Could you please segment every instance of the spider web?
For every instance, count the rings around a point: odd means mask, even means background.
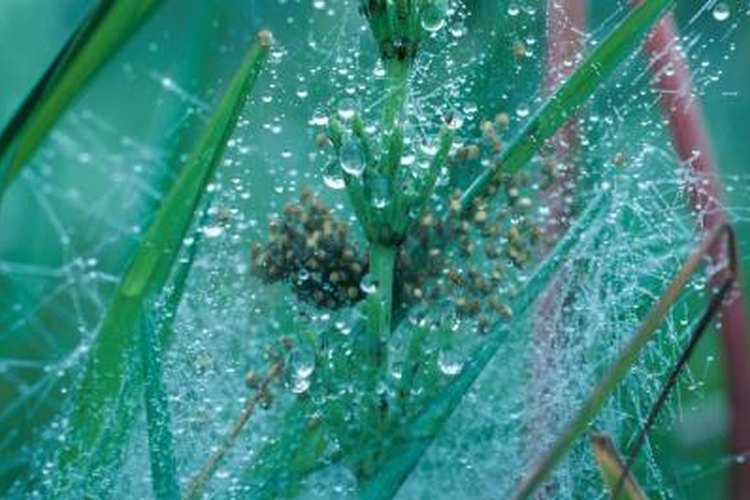
[[[211,201],[206,218],[185,242],[185,253],[196,244],[196,258],[174,326],[174,343],[165,354],[165,378],[173,421],[178,470],[184,484],[198,470],[252,395],[244,384],[248,370],[264,371],[269,346],[308,327],[320,330],[333,326],[345,334],[357,317],[356,310],[323,311],[298,301],[287,284],[267,285],[249,275],[249,245],[268,237],[268,217],[311,186],[338,216],[355,223],[342,191],[326,187],[320,172],[329,157],[314,146],[325,119],[348,99],[373,123],[378,119],[383,74],[354,0],[270,1],[234,3],[222,8],[190,5],[193,16],[178,16],[170,3],[111,65],[60,124],[5,199],[0,226],[0,426],[8,430],[0,439],[0,472],[16,497],[44,491],[44,475],[53,473],[48,451],[64,438],[63,412],[97,331],[100,318],[129,258],[176,170],[174,165],[191,143],[253,31],[271,27],[279,42],[228,146],[217,177],[209,187]],[[534,337],[534,314],[513,317],[513,333],[399,493],[402,498],[492,497],[509,493],[536,457],[548,447],[632,334],[700,237],[685,197],[686,168],[675,159],[642,55],[630,59],[579,119],[584,136],[577,207],[600,189],[611,189],[614,199],[605,216],[593,224],[558,277],[559,296],[544,328],[555,333],[545,343]],[[540,86],[544,63],[544,9],[540,2],[512,2],[500,7],[469,1],[453,4],[447,25],[425,44],[426,55],[418,61],[406,128],[416,142],[433,137],[446,113],[460,114],[462,123],[454,150],[480,142],[479,124],[503,111],[511,116],[506,142],[543,101]],[[695,464],[666,458],[670,446],[694,449],[721,437],[720,366],[714,345],[707,345],[687,371],[636,466],[635,474],[653,497],[687,497],[694,485],[726,470],[734,459],[719,450]],[[687,336],[689,325],[710,293],[703,277],[697,276],[637,364],[593,424],[625,448],[638,429]],[[750,8],[736,1],[727,20],[716,18],[723,2],[709,1],[689,12],[681,44],[691,59],[698,98],[734,100],[736,90],[723,85],[732,66],[744,64],[738,48]],[[241,497],[239,471],[279,429],[279,417],[297,396],[289,390],[278,389],[272,408],[255,416],[210,485],[210,494]],[[586,443],[581,443],[554,475],[560,497],[606,495]],[[122,498],[151,495],[144,415],[138,417],[115,494]],[[353,496],[356,482],[349,470],[335,464],[310,477],[303,497]],[[750,221],[747,173],[724,175],[729,213],[740,226]],[[482,340],[474,320],[451,316],[456,330],[453,341],[461,353]],[[617,2],[585,37],[591,49],[626,12],[627,2]],[[219,57],[208,57],[203,68],[184,68],[184,43],[217,47]],[[543,161],[531,165],[532,220],[542,223],[546,212],[535,196]],[[211,19],[204,30],[171,21],[178,17]],[[482,157],[459,167],[468,178],[483,167]],[[131,95],[133,106],[119,115],[116,95]],[[515,58],[510,47],[519,39],[527,48],[526,58]],[[720,429],[701,437],[701,417]],[[521,285],[533,265],[508,278]],[[621,167],[612,163],[618,153],[626,159]],[[429,55],[445,46],[447,55]]]

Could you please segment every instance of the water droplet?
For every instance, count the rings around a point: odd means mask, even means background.
[[[345,98],[339,102],[337,113],[340,118],[344,121],[350,121],[355,117],[356,113],[356,105],[353,99]]]
[[[368,273],[362,279],[360,283],[360,288],[364,293],[369,295],[375,293],[377,290],[377,283],[373,276]]]
[[[381,175],[373,178],[371,182],[371,202],[374,208],[378,209],[382,209],[390,204],[392,197],[392,193],[391,184],[387,177]]]
[[[460,372],[463,366],[463,362],[459,354],[453,349],[447,348],[441,350],[438,354],[438,367],[443,374],[450,376],[455,376]]]
[[[345,188],[345,183],[341,171],[340,164],[336,159],[331,159],[324,165],[322,175],[324,184],[331,189],[336,190],[340,190]]]
[[[712,14],[715,20],[722,22],[728,20],[731,14],[730,6],[725,2],[719,2],[713,7]]]
[[[297,90],[296,95],[301,99],[305,99],[309,96],[309,92],[308,88],[304,86],[300,86]]]
[[[321,10],[325,9],[326,5],[326,4],[325,0],[314,0],[313,3],[313,8],[317,10]]]
[[[364,170],[365,166],[364,154],[357,140],[351,137],[346,139],[341,149],[339,159],[342,169],[347,173],[353,176],[357,177],[361,176]]]
[[[446,115],[445,118],[445,122],[448,127],[453,130],[457,130],[463,125],[464,121],[464,117],[461,112],[455,109],[451,109]]]
[[[438,31],[445,26],[446,5],[444,1],[437,1],[431,3],[424,7],[420,15],[420,20],[423,30],[433,33]]]
[[[517,3],[510,3],[508,6],[507,11],[508,15],[512,16],[516,16],[520,13],[520,9]]]
[[[215,226],[209,226],[203,228],[203,233],[206,238],[216,238],[222,235],[225,229],[221,226],[217,225]]]
[[[528,117],[530,113],[530,109],[528,106],[524,105],[519,105],[516,109],[516,114],[519,118],[523,118]]]

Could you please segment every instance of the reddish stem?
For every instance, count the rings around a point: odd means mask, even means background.
[[[679,158],[690,171],[691,179],[688,190],[690,204],[697,215],[700,228],[705,232],[710,232],[728,219],[720,197],[721,188],[710,140],[706,131],[701,107],[693,92],[691,74],[686,61],[678,46],[678,38],[674,20],[671,15],[666,17],[654,28],[645,45],[663,111],[669,123],[674,147]],[[728,388],[731,454],[739,456],[750,451],[750,350],[748,346],[748,320],[740,287],[736,285],[730,300],[725,301],[722,308],[721,338],[725,361],[726,377]],[[750,499],[750,462],[734,461],[730,471],[731,499]],[[725,254],[724,249],[719,248],[711,255],[714,261],[719,263]],[[716,274],[712,278],[712,284],[718,283],[722,278]],[[634,4],[639,4],[641,0],[634,0]]]
[[[531,455],[536,455],[537,448],[546,443],[556,418],[548,403],[556,390],[550,376],[560,368],[557,345],[562,341],[557,328],[557,321],[564,298],[561,288],[562,275],[558,274],[537,301],[533,330],[534,344],[541,347],[534,353],[533,379],[529,400],[530,415],[526,423],[528,451]],[[575,68],[582,58],[586,17],[585,0],[547,0],[547,30],[548,36],[546,72],[544,86],[544,94],[551,95],[562,82]],[[549,216],[545,222],[545,252],[567,231],[570,220],[570,214],[575,178],[575,159],[580,137],[577,119],[573,118],[552,139],[553,154],[552,158],[557,170],[555,179],[541,194],[542,202],[549,210]],[[541,496],[554,496],[553,486],[549,486]]]
[[[544,90],[547,95],[551,95],[566,77],[570,75],[581,59],[584,39],[583,32],[586,19],[585,0],[548,0],[547,9],[547,30],[548,34],[547,61]],[[551,186],[543,192],[543,201],[550,211],[550,215],[546,223],[545,232],[548,244],[552,244],[568,229],[574,180],[574,158],[579,142],[579,130],[575,117],[559,131],[552,140],[557,176]]]

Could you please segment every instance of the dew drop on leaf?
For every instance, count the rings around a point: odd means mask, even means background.
[[[364,170],[365,164],[362,150],[357,140],[350,138],[346,139],[340,151],[340,160],[341,168],[347,173],[353,176],[357,177],[361,176]]]

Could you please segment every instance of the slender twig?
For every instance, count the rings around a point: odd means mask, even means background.
[[[736,258],[732,256],[734,251],[734,233],[728,225],[724,224],[710,232],[699,247],[690,255],[665,291],[646,317],[638,331],[620,354],[610,369],[600,381],[574,417],[565,428],[550,450],[543,455],[521,482],[513,494],[513,498],[529,498],[538,489],[580,436],[585,433],[590,423],[596,416],[612,392],[627,374],[639,355],[680,295],[690,279],[700,266],[705,257],[709,255],[723,244],[730,253],[730,272],[736,276]]]
[[[198,473],[194,475],[189,484],[184,498],[191,500],[200,498],[203,488],[216,470],[223,459],[236,442],[242,430],[253,414],[258,405],[267,399],[269,386],[282,372],[284,366],[284,362],[281,357],[270,366],[265,376],[258,385],[254,397],[247,401],[240,414],[220,444],[210,456]]]
[[[690,359],[695,348],[709,327],[710,323],[721,310],[722,304],[734,282],[734,277],[725,279],[718,292],[713,295],[709,304],[706,308],[690,334],[689,341],[680,356],[676,364],[672,367],[665,383],[650,411],[644,424],[638,433],[635,440],[628,453],[623,472],[619,479],[612,497],[616,499],[625,482],[634,461],[641,449],[649,432],[665,404],[669,395],[676,384],[679,376]]]
[[[687,62],[678,45],[679,41],[673,16],[668,16],[655,27],[645,44],[645,49],[650,58],[650,68],[655,80],[654,85],[659,95],[664,113],[669,122],[674,147],[679,158],[691,172],[692,180],[688,187],[690,204],[697,214],[700,227],[708,233],[728,220],[720,195],[721,189],[717,168],[699,100],[694,94],[690,70]],[[741,454],[750,448],[750,348],[748,341],[750,330],[742,292],[738,285],[730,293],[731,299],[724,302],[722,306],[721,338],[729,397],[730,445],[732,454]],[[750,498],[750,461],[737,462],[731,468],[730,476],[732,498],[741,499]],[[717,249],[713,255],[714,262],[719,261],[722,255],[721,249]],[[712,286],[718,286],[722,278],[714,275],[711,279]],[[641,4],[641,0],[633,0],[635,5]]]

